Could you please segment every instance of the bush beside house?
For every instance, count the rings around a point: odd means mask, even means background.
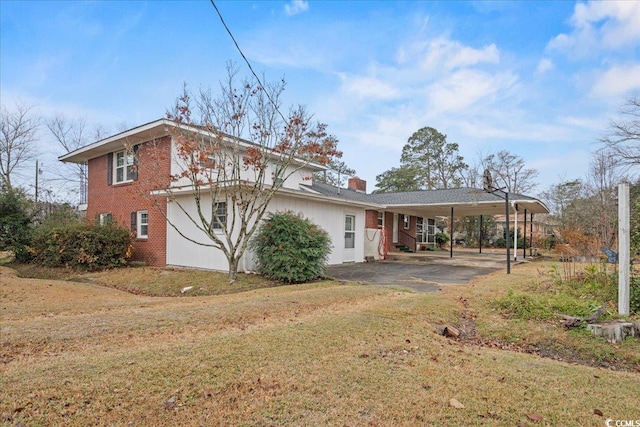
[[[302,283],[322,277],[326,274],[326,265],[331,248],[330,243],[330,238],[327,232],[309,220],[289,211],[272,214],[264,221],[251,243],[251,248],[256,254],[259,273],[270,279],[290,283]]]
[[[112,224],[101,225],[85,224],[77,222],[71,222],[66,224],[58,225],[43,224],[35,230],[32,241],[32,247],[35,262],[48,267],[71,267],[71,268],[91,271],[123,266],[127,264],[132,252],[132,242],[129,230]]]

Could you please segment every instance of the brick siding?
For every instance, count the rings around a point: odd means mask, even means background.
[[[378,227],[378,211],[374,210],[366,210],[365,215],[365,228],[372,229],[377,229]]]
[[[139,239],[134,236],[134,249],[132,260],[145,262],[149,266],[166,266],[166,221],[163,214],[166,214],[166,202],[164,197],[150,197],[149,191],[166,187],[169,181],[171,160],[170,155],[170,137],[166,136],[157,140],[147,142],[140,144],[137,154],[138,162],[138,179],[132,182],[109,185],[107,181],[108,154],[89,160],[88,165],[88,195],[87,218],[94,221],[100,213],[110,213],[118,225],[131,228],[131,213],[143,210],[148,210],[148,239]]]

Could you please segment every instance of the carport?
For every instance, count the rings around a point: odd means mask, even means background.
[[[514,258],[517,258],[517,235],[518,219],[522,214],[524,225],[525,234],[524,238],[523,257],[526,258],[527,241],[533,249],[533,223],[534,215],[538,213],[549,213],[548,208],[538,199],[524,195],[499,192],[489,192],[481,189],[467,188],[395,193],[371,194],[372,198],[387,209],[418,217],[447,217],[450,221],[450,228],[449,255],[452,259],[454,255],[454,240],[452,234],[453,225],[456,217],[479,216],[481,225],[485,216],[505,215],[507,238],[507,273],[510,273],[511,254],[510,249],[511,243],[509,226],[511,214],[515,218],[514,249]],[[482,253],[482,238],[480,238],[479,252]],[[529,225],[529,237],[526,236],[527,225]]]
[[[523,217],[525,234],[529,224],[529,238],[524,240],[531,245],[533,240],[533,218],[535,214],[549,212],[546,206],[536,198],[519,194],[508,194],[498,190],[490,191],[467,187],[451,189],[426,190],[386,193],[366,193],[366,182],[357,178],[349,178],[349,188],[341,188],[318,182],[302,186],[306,189],[315,193],[360,204],[365,203],[370,206],[366,211],[365,230],[385,235],[385,242],[393,242],[392,234],[397,231],[400,216],[427,219],[439,217],[449,218],[451,222],[449,256],[453,259],[454,253],[453,225],[456,217],[480,216],[481,221],[487,216],[506,215],[506,230],[509,234],[510,215],[514,215],[516,223],[514,229],[518,227],[517,220]],[[510,273],[510,238],[507,238],[507,272]],[[404,233],[416,243],[416,238]],[[526,242],[522,255],[526,257]],[[483,253],[480,245],[479,253]]]

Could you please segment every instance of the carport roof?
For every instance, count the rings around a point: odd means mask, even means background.
[[[449,216],[453,207],[455,216],[490,215],[505,214],[504,199],[498,195],[479,189],[465,187],[452,189],[427,190],[387,193],[376,193],[370,194],[350,189],[340,188],[326,184],[315,182],[310,185],[305,185],[309,190],[325,195],[348,200],[371,203],[372,208],[393,209],[401,208],[405,212],[421,216]],[[525,209],[530,213],[549,213],[547,208],[539,199],[529,196],[511,193],[509,197],[510,202],[518,205],[518,210]]]

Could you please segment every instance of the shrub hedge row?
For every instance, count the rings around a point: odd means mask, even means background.
[[[34,231],[31,244],[34,261],[48,267],[58,267],[62,266],[91,271],[126,265],[132,253],[132,240],[129,230],[113,225],[92,225],[77,223],[70,223],[57,226],[40,226]]]

